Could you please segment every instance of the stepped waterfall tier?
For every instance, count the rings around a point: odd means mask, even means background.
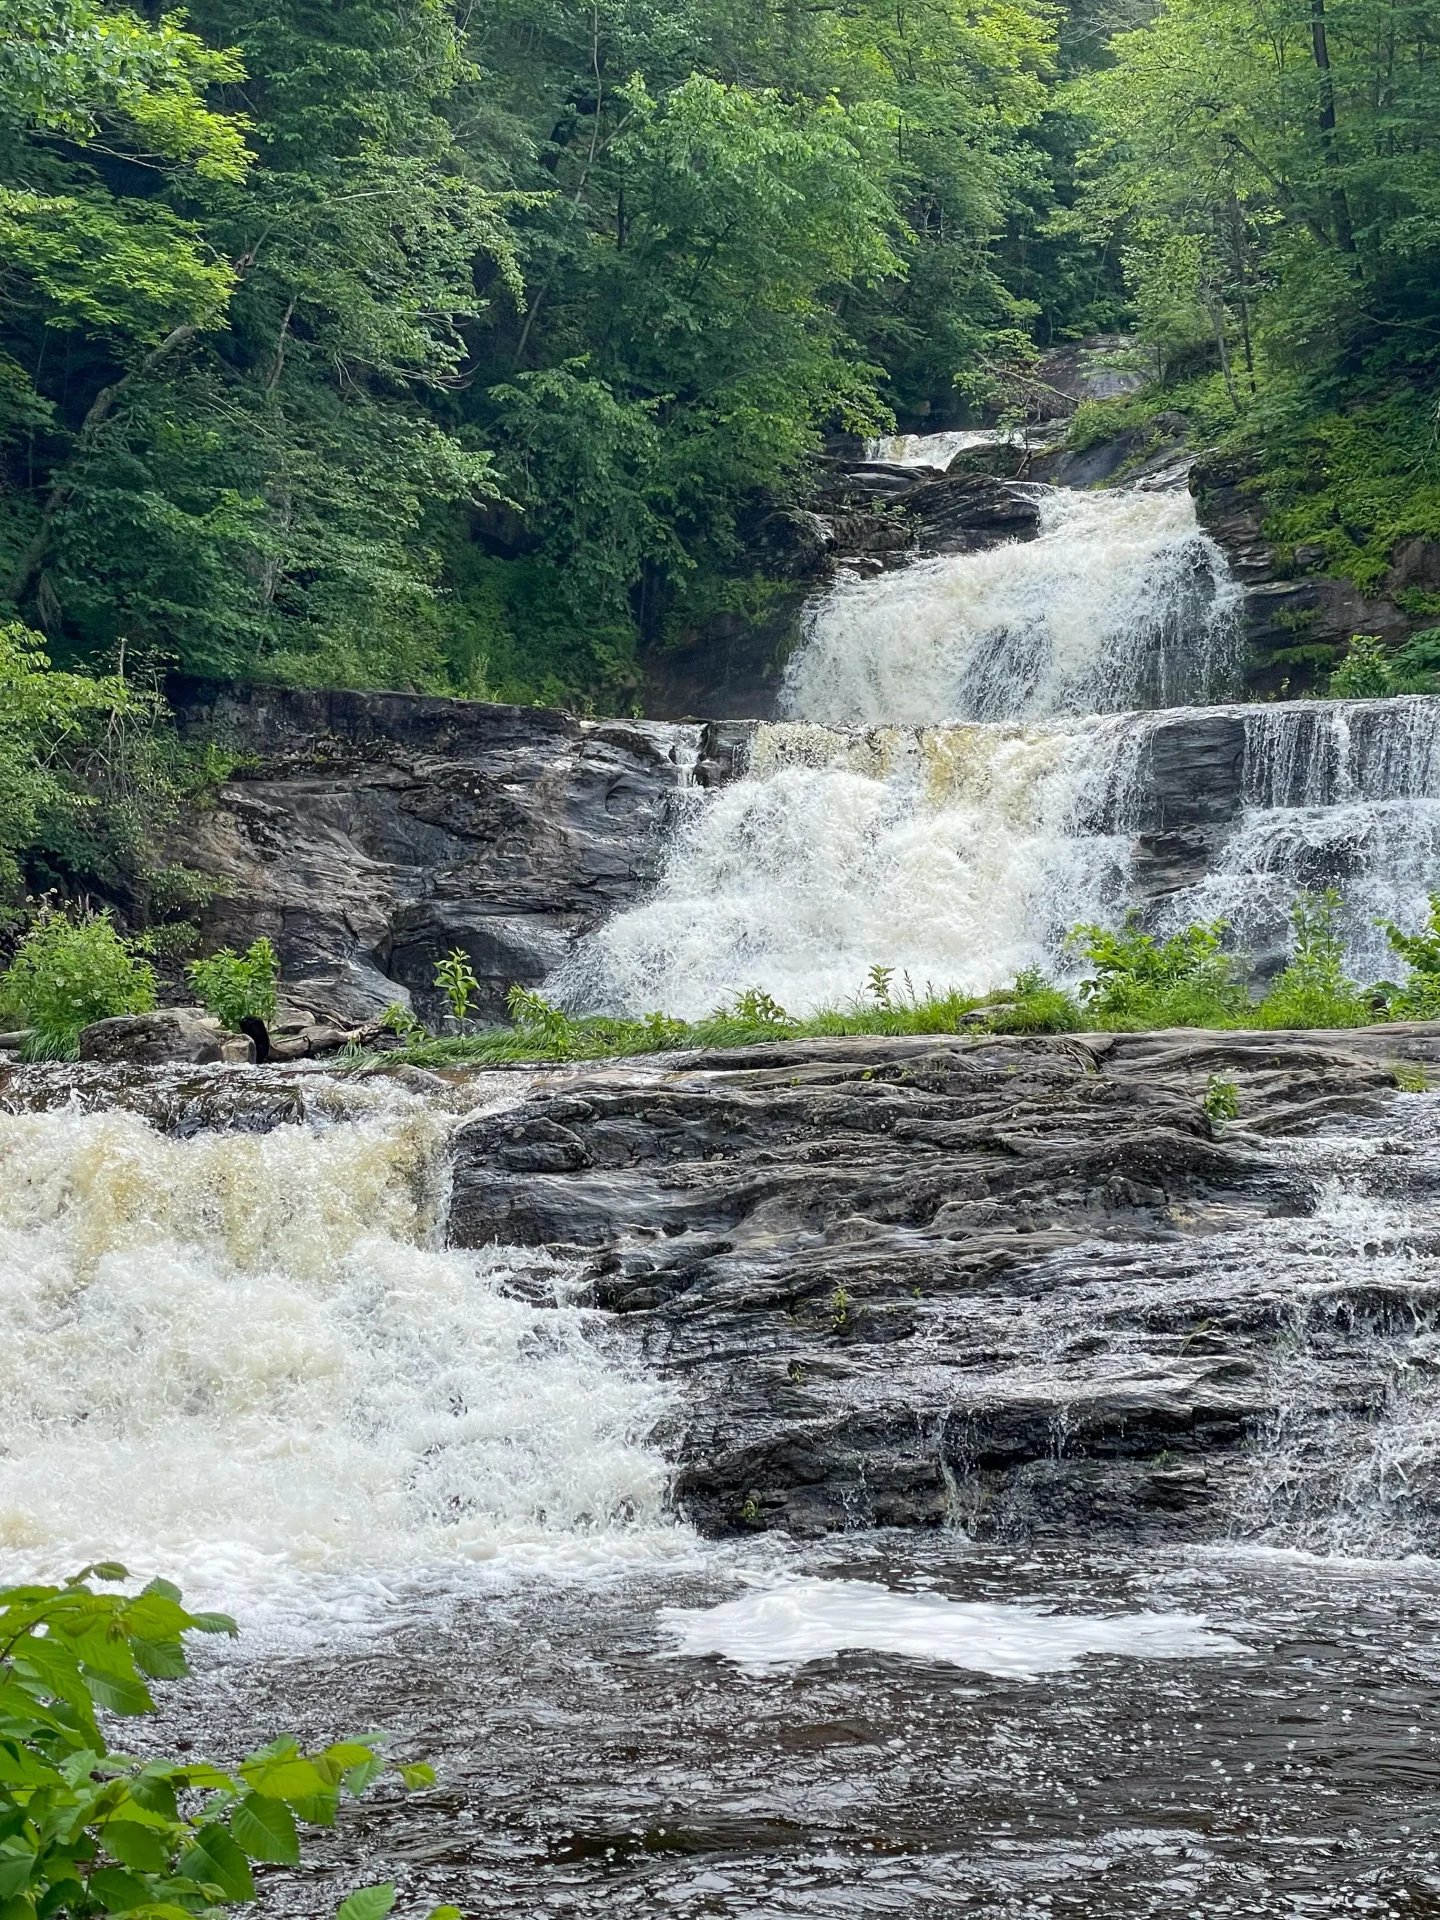
[[[751,1045],[674,1044],[626,1057],[464,1060],[356,1048],[266,1064],[0,1061],[0,1568],[26,1581],[111,1556],[240,1616],[241,1642],[202,1655],[165,1712],[222,1755],[282,1725],[306,1740],[378,1725],[438,1769],[435,1788],[346,1810],[297,1870],[263,1867],[267,1907],[320,1920],[360,1880],[396,1883],[406,1913],[718,1916],[1404,1914],[1440,1911],[1433,1810],[1440,1751],[1440,1282],[1440,1021],[1323,1029],[1008,1032],[950,1021],[942,1032],[774,1034]],[[1028,970],[1074,979],[1070,928],[1138,912],[1155,934],[1221,916],[1265,980],[1284,964],[1290,910],[1302,889],[1338,888],[1350,961],[1364,980],[1393,962],[1376,919],[1417,926],[1440,875],[1440,702],[1430,697],[1236,704],[1237,589],[1181,493],[1043,494],[1037,538],[832,582],[813,603],[777,720],[662,725],[387,695],[193,694],[194,711],[224,719],[243,765],[191,829],[186,854],[214,877],[213,936],[274,938],[287,992],[356,1019],[404,996],[438,1022],[437,956],[464,959],[487,1020],[519,979],[533,1019],[570,1010],[700,1020],[739,994],[798,1013],[874,998],[874,978],[983,995]]]

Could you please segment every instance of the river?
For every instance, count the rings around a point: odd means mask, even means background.
[[[668,1496],[682,1396],[623,1325],[592,1305],[586,1248],[448,1244],[452,1138],[476,1112],[503,1116],[531,1087],[531,1074],[454,1075],[446,1083],[302,1075],[303,1099],[277,1126],[247,1070],[207,1069],[158,1126],[147,1093],[70,1068],[15,1075],[0,1109],[0,1553],[8,1573],[54,1574],[103,1553],[239,1615],[239,1644],[205,1648],[140,1741],[189,1740],[225,1759],[281,1729],[317,1737],[380,1726],[437,1766],[439,1786],[404,1803],[381,1793],[317,1840],[304,1873],[266,1872],[271,1911],[321,1916],[357,1881],[395,1877],[405,1915],[450,1900],[472,1915],[1440,1914],[1433,1806],[1440,1760],[1440,1333],[1440,1095],[1404,1094],[1271,1141],[1306,1209],[1234,1208],[1194,1228],[1058,1246],[996,1287],[936,1301],[927,1340],[989,1337],[992,1391],[1051,1396],[1055,1460],[1073,1443],[1062,1410],[1076,1367],[1159,1376],[1236,1327],[1258,1328],[1256,1405],[1216,1528],[1137,1543],[1036,1512],[987,1529],[960,1475],[944,1526],[795,1539],[772,1531],[705,1539]],[[871,963],[980,988],[1022,965],[1062,965],[1062,927],[1133,898],[1140,821],[1130,802],[1181,697],[1229,732],[1234,792],[1164,911],[1249,913],[1261,941],[1303,883],[1343,878],[1362,955],[1375,910],[1412,913],[1426,886],[1440,784],[1440,724],[1429,701],[1231,708],[1233,589],[1175,497],[1055,503],[1038,542],[838,587],[790,674],[790,719],[758,736],[748,777],[683,808],[655,898],[606,926],[558,983],[590,1004],[704,1013],[721,993],[758,984],[796,1011],[859,988]],[[1175,1461],[1176,1512],[1204,1466]]]

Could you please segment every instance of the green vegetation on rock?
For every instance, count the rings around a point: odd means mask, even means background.
[[[0,1003],[13,1010],[32,1034],[26,1049],[33,1058],[74,1058],[82,1028],[96,1021],[124,1014],[148,1012],[156,1006],[154,970],[119,935],[108,912],[67,914],[47,906],[20,940],[7,970],[0,977]]]

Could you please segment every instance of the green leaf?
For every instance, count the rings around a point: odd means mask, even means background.
[[[253,1859],[290,1865],[299,1865],[300,1855],[294,1816],[285,1802],[252,1792],[234,1809],[229,1828],[236,1841]]]
[[[88,1664],[82,1670],[82,1676],[90,1694],[97,1704],[117,1714],[135,1716],[155,1712],[154,1701],[143,1683],[114,1673],[100,1672]]]
[[[123,1865],[147,1873],[163,1873],[169,1866],[171,1849],[158,1829],[135,1821],[116,1819],[107,1822],[100,1831],[99,1837],[105,1849]]]
[[[462,1912],[458,1907],[451,1905],[440,1905],[430,1910],[425,1920],[463,1920]]]
[[[118,1562],[99,1562],[85,1567],[67,1580],[66,1585],[72,1587],[92,1577],[107,1583],[123,1583],[129,1579],[128,1570]]]
[[[414,1791],[435,1785],[436,1779],[433,1767],[427,1763],[410,1763],[400,1765],[397,1770],[407,1791]]]
[[[52,1882],[39,1902],[36,1911],[38,1920],[47,1920],[50,1915],[62,1909],[73,1912],[84,1909],[85,1892],[82,1883],[77,1879],[61,1879]]]
[[[143,1882],[130,1873],[117,1868],[101,1869],[90,1876],[89,1886],[92,1896],[101,1901],[106,1912],[123,1912],[147,1904],[151,1893]]]
[[[182,1598],[181,1590],[171,1583],[157,1576],[149,1582],[142,1592],[147,1595],[157,1595],[178,1604]]]
[[[166,1679],[186,1677],[189,1670],[183,1651],[177,1643],[147,1640],[132,1634],[130,1644],[135,1663],[142,1673],[150,1677]]]
[[[335,1920],[384,1920],[395,1903],[396,1893],[393,1883],[384,1883],[356,1890],[341,1903],[336,1913]]]
[[[324,1792],[333,1784],[311,1760],[301,1758],[278,1757],[261,1761],[247,1760],[239,1768],[240,1775],[253,1790],[271,1797],[293,1801],[298,1796],[308,1796]]]
[[[228,1615],[216,1612],[206,1612],[188,1615],[188,1629],[213,1634],[225,1634],[231,1637],[239,1637],[239,1628],[234,1619]]]
[[[200,1830],[193,1847],[188,1850],[180,1862],[181,1872],[195,1879],[215,1884],[229,1901],[244,1901],[255,1897],[254,1881],[244,1855],[230,1834],[220,1825],[211,1823]]]
[[[288,1803],[298,1818],[310,1824],[329,1827],[334,1825],[338,1808],[339,1796],[338,1791],[328,1791],[316,1794],[291,1798]]]
[[[349,1768],[344,1775],[344,1785],[356,1799],[379,1777],[386,1771],[387,1764],[380,1756],[373,1756],[368,1761]]]
[[[14,1857],[7,1855],[0,1856],[0,1899],[8,1898],[22,1891],[29,1883],[36,1864],[33,1851]]]

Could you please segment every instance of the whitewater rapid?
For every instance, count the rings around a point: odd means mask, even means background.
[[[1220,918],[1265,974],[1284,964],[1291,909],[1301,889],[1334,886],[1343,894],[1349,965],[1366,981],[1396,973],[1380,921],[1419,927],[1440,874],[1440,702],[1429,698],[1224,705],[1238,668],[1240,590],[1183,491],[1068,494],[1053,488],[1043,497],[1041,537],[976,554],[927,559],[873,579],[844,578],[812,606],[781,692],[782,720],[754,730],[745,777],[710,792],[691,792],[674,823],[654,895],[587,938],[551,980],[550,991],[571,1007],[698,1018],[754,987],[797,1015],[855,1001],[874,966],[893,968],[899,988],[983,994],[1030,968],[1071,984],[1085,971],[1069,933],[1083,923],[1114,924],[1135,904],[1160,932]],[[1161,739],[1217,742],[1181,780],[1181,803],[1231,757],[1236,810],[1208,824],[1154,817],[1152,760]],[[1141,854],[1162,874],[1140,887]]]
[[[780,717],[844,728],[899,724],[930,726],[957,721],[1021,721],[1217,701],[1234,694],[1240,670],[1239,590],[1217,545],[1197,524],[1193,502],[1185,491],[1118,490],[1093,494],[1035,487],[1041,525],[1035,540],[1008,542],[981,553],[931,557],[870,579],[846,574],[806,611],[802,641],[788,665],[780,698]]]
[[[202,1594],[258,1599],[301,1578],[324,1583],[335,1605],[360,1581],[422,1574],[477,1561],[622,1557],[664,1542],[666,1467],[648,1440],[668,1393],[608,1349],[600,1317],[571,1303],[572,1268],[541,1253],[447,1250],[443,1234],[452,1115],[396,1089],[340,1122],[170,1137],[128,1111],[0,1113],[0,1293],[7,1323],[0,1347],[0,1563],[61,1576],[92,1559],[119,1559]]]

